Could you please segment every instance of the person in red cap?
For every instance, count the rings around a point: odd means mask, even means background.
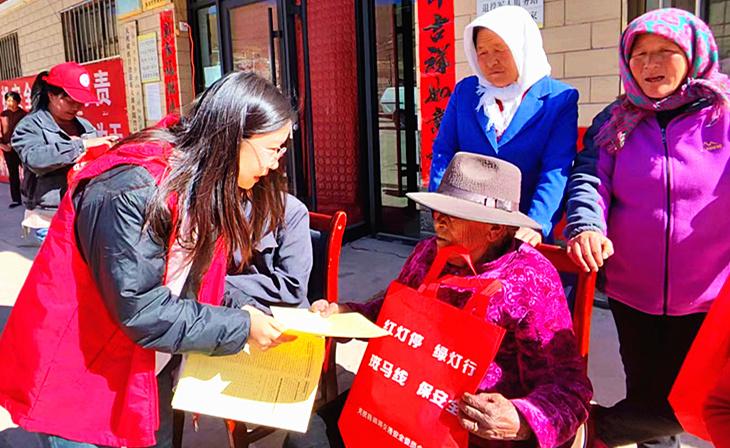
[[[78,115],[85,104],[98,103],[98,99],[91,88],[91,80],[88,71],[76,62],[67,62],[53,66],[49,72],[42,72],[37,76],[32,88],[32,112],[21,120],[13,133],[11,144],[20,157],[24,171],[24,178],[21,190],[26,199],[27,212],[22,226],[33,230],[39,242],[43,242],[51,220],[67,188],[67,173],[88,148],[104,145],[111,146],[118,137],[98,137],[93,124]]]

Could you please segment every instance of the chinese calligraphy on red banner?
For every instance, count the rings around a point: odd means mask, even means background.
[[[160,13],[161,35],[161,45],[166,105],[167,114],[176,113],[180,110],[180,95],[177,75],[178,69],[176,56],[175,29],[172,10],[168,10]]]
[[[420,89],[421,128],[422,132],[421,149],[421,170],[423,187],[428,186],[432,154],[432,147],[455,82],[454,21],[454,11],[453,0],[427,0],[419,3],[418,12],[419,33]]]
[[[98,105],[88,105],[82,109],[81,116],[91,122],[96,128],[100,136],[115,135],[122,137],[129,135],[129,130],[127,114],[127,103],[124,79],[124,72],[121,58],[117,58],[84,65],[91,76],[93,88],[100,102]],[[2,96],[9,91],[17,91],[21,96],[22,100],[21,105],[25,110],[30,111],[31,105],[31,91],[35,76],[29,76],[15,79],[0,81],[0,95]],[[7,171],[4,163],[0,163],[0,181],[7,182]],[[5,106],[3,101],[3,110]]]

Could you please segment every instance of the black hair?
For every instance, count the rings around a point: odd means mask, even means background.
[[[44,78],[49,75],[49,71],[43,71],[37,75],[33,84],[31,91],[31,95],[32,111],[36,111],[42,109],[47,109],[49,101],[48,96],[49,92],[55,95],[61,95],[68,96],[62,87],[55,86],[47,83]]]
[[[238,186],[240,147],[241,140],[255,135],[273,132],[296,120],[296,113],[289,98],[268,81],[252,72],[232,72],[221,78],[204,91],[178,123],[168,128],[149,128],[122,140],[116,147],[126,144],[155,141],[169,142],[174,148],[170,161],[170,172],[159,188],[157,196],[147,207],[146,221],[153,234],[166,243],[171,230],[175,233],[180,244],[187,249],[194,263],[190,274],[193,281],[200,280],[212,257],[218,237],[222,237],[228,247],[229,265],[233,266],[231,255],[238,249],[244,261],[237,266],[240,272],[252,255],[253,249],[267,231],[284,224],[286,180],[282,167],[261,178],[248,193]],[[172,216],[168,203],[170,197],[175,197],[177,204],[176,216]],[[246,212],[246,203],[250,203],[250,213]],[[187,224],[181,228],[182,217]]]
[[[19,93],[14,91],[9,91],[4,95],[4,99],[7,100],[11,98],[17,102],[18,103],[20,103],[22,99]]]
[[[478,33],[482,30],[488,29],[489,28],[478,26],[477,26],[473,28],[472,40],[475,48],[476,50],[477,44],[477,37]]]

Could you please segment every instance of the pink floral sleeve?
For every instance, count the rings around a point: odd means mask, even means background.
[[[511,400],[531,426],[541,448],[552,448],[560,445],[571,439],[581,424],[587,420],[592,394],[592,388],[586,374],[583,360],[580,356],[573,330],[569,312],[558,275],[546,259],[538,259],[535,274],[541,274],[525,284],[531,296],[532,305],[515,329],[515,337],[520,384],[528,393],[523,397]]]

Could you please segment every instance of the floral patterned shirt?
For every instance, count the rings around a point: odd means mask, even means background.
[[[541,448],[552,448],[570,441],[581,424],[587,420],[592,394],[592,386],[586,375],[584,363],[579,353],[570,315],[559,276],[549,261],[530,245],[518,242],[505,255],[491,262],[475,265],[478,277],[499,280],[504,287],[492,297],[487,313],[487,320],[506,329],[506,333],[497,355],[480,384],[480,391],[495,392],[509,398],[530,425]],[[406,262],[396,281],[414,289],[420,286],[436,256],[437,250],[435,237],[418,244]],[[446,286],[439,288],[438,299],[462,309],[471,295],[471,291]],[[354,309],[375,322],[385,299],[381,298],[364,304],[348,303]],[[442,273],[468,277],[473,275],[467,267],[461,269],[447,264]],[[469,446],[495,446],[494,443],[473,437]],[[498,447],[511,442],[499,442]]]

